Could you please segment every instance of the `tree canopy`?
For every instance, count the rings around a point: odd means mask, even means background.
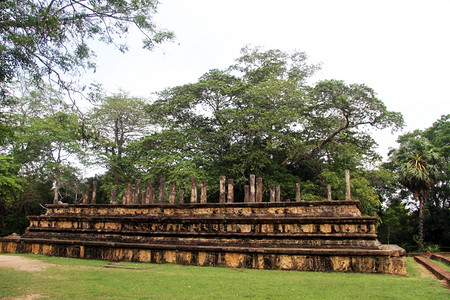
[[[45,0],[41,1],[33,0],[5,0],[0,2],[0,87],[3,93],[7,84],[24,72],[32,76],[36,80],[40,80],[45,76],[52,82],[65,89],[73,89],[71,82],[82,68],[95,68],[94,59],[95,55],[90,46],[89,41],[94,39],[115,46],[121,51],[127,51],[127,36],[133,27],[137,28],[143,35],[143,47],[150,50],[157,44],[173,38],[173,33],[166,30],[159,29],[153,21],[153,17],[156,12],[158,1],[154,0],[80,0]]]
[[[244,48],[241,57],[226,70],[211,70],[202,76],[198,82],[168,89],[160,93],[159,99],[147,107],[153,125],[160,130],[141,140],[139,146],[142,164],[150,173],[168,177],[183,173],[187,176],[198,173],[214,179],[224,175],[234,178],[238,184],[243,184],[250,174],[255,174],[271,182],[281,182],[291,191],[296,181],[313,182],[322,186],[320,174],[326,169],[343,172],[345,168],[357,169],[365,163],[377,158],[374,148],[375,142],[367,132],[367,128],[399,128],[403,123],[400,113],[390,112],[369,87],[359,84],[348,85],[341,81],[329,80],[312,85],[307,84],[308,79],[318,67],[307,63],[306,54],[299,52],[286,53],[282,51]]]
[[[419,204],[419,233],[418,237],[419,251],[423,251],[424,243],[424,205],[431,190],[440,179],[442,174],[441,169],[441,158],[427,139],[420,137],[415,137],[411,135],[406,135],[399,138],[400,147],[390,153],[390,158],[395,167],[399,182],[413,194],[414,198]]]
[[[104,98],[91,111],[89,115],[88,127],[90,144],[90,148],[92,155],[92,164],[98,164],[106,170],[107,183],[102,188],[107,192],[111,192],[128,181],[132,181],[134,177],[139,176],[132,161],[128,148],[131,143],[144,136],[148,133],[149,121],[144,109],[145,101],[139,98],[132,97],[122,92]]]

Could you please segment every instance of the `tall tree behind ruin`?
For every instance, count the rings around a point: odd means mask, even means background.
[[[89,121],[90,143],[93,154],[91,163],[100,166],[106,170],[107,176],[111,178],[108,185],[101,187],[109,192],[114,188],[118,188],[120,184],[133,180],[136,175],[135,165],[127,150],[128,145],[149,132],[149,121],[147,116],[144,111],[145,102],[141,99],[128,96],[126,93],[119,93],[108,97],[104,97],[100,103],[90,112]]]
[[[285,52],[278,50],[265,50],[258,48],[244,48],[240,58],[226,70],[211,70],[202,76],[198,82],[167,89],[161,93],[159,99],[147,107],[152,123],[162,129],[140,141],[141,160],[150,172],[160,172],[173,173],[188,169],[192,172],[202,172],[215,179],[222,174],[235,179],[237,186],[242,186],[251,173],[266,179],[268,183],[281,183],[287,186],[281,190],[294,190],[295,182],[303,181],[303,191],[317,194],[317,187],[326,186],[319,176],[327,167],[338,173],[346,168],[356,169],[377,159],[374,141],[368,133],[368,128],[397,128],[403,125],[402,115],[388,110],[372,89],[362,84],[348,84],[334,80],[326,80],[313,85],[308,84],[308,80],[318,67],[307,62],[306,54],[299,52]]]

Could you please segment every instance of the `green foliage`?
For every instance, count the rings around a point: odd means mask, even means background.
[[[53,191],[53,202],[61,201],[74,202],[80,192],[79,187],[78,170],[74,166],[77,160],[83,158],[84,152],[82,148],[83,130],[79,118],[68,106],[64,105],[60,94],[50,89],[34,89],[32,85],[18,84],[15,88],[16,98],[11,98],[7,106],[3,107],[3,116],[8,125],[10,134],[1,146],[1,181],[2,185],[0,204],[0,234],[22,233],[28,224],[26,215],[42,213],[39,204],[50,203],[52,199],[50,191]]]
[[[352,199],[360,201],[364,209],[365,214],[373,216],[376,216],[377,209],[381,204],[379,196],[368,179],[364,178],[364,174],[360,172],[361,173],[352,173],[351,184],[351,189]],[[337,173],[326,169],[320,175],[327,184],[331,184],[332,190],[333,199],[345,199],[345,177],[341,175],[344,173]]]
[[[428,251],[432,253],[436,253],[440,252],[440,246],[436,244],[426,243],[424,245],[424,251]]]
[[[378,180],[372,181],[384,201],[384,207],[380,212],[380,216],[383,222],[379,228],[378,236],[381,241],[395,243],[400,245],[409,251],[417,251],[412,236],[420,236],[419,228],[423,222],[423,236],[424,248],[428,244],[441,245],[442,249],[450,248],[450,235],[447,230],[450,225],[450,209],[448,200],[450,196],[448,163],[450,159],[448,154],[449,141],[448,137],[450,125],[448,115],[444,115],[429,128],[423,131],[418,130],[403,135],[399,137],[400,148],[391,151],[391,161],[383,165],[388,171],[383,181]],[[425,189],[421,192],[416,192],[413,203],[410,201],[412,190],[403,184],[408,184],[412,179],[408,179],[407,174],[414,174],[414,171],[410,172],[406,170],[417,164],[418,168],[415,172],[422,170],[423,174],[419,177],[419,182],[411,186],[414,190],[421,186]],[[393,159],[401,150],[407,164],[401,169],[397,161]],[[399,170],[404,170],[404,179],[400,181]],[[435,164],[431,168],[423,163],[430,163],[430,159]],[[392,175],[396,175],[395,181],[391,180]],[[421,149],[425,154],[417,153]],[[432,176],[422,180],[423,176]],[[422,215],[420,212],[422,206]]]
[[[284,200],[294,198],[295,183],[308,181],[319,186],[313,187],[305,183],[305,199],[327,198],[320,189],[326,186],[326,182],[321,181],[320,173],[328,170],[342,177],[346,168],[354,170],[380,158],[373,150],[375,143],[367,133],[367,128],[398,128],[403,122],[400,114],[389,112],[371,89],[363,85],[347,85],[340,81],[324,81],[309,87],[306,82],[318,67],[308,64],[305,53],[298,52],[286,53],[279,50],[268,50],[244,48],[240,58],[226,70],[212,70],[202,76],[198,82],[168,89],[160,93],[159,99],[147,107],[151,122],[158,130],[138,142],[135,146],[138,151],[140,167],[155,175],[174,179],[179,172],[215,180],[222,174],[235,180],[238,193],[247,182],[250,174],[264,178],[266,192],[270,184],[281,185]],[[365,175],[361,172],[354,180],[355,192],[367,201],[368,212],[375,213],[369,208],[378,205],[377,196],[370,190],[368,182],[363,180]]]
[[[427,138],[430,142],[441,155],[447,159],[450,157],[450,114],[446,114],[448,115],[444,115],[438,120],[429,128],[423,132],[423,136]]]
[[[158,2],[154,0],[123,0],[119,1],[99,0],[80,1],[70,0],[46,1],[26,0],[6,0],[0,2],[0,35],[2,42],[0,46],[0,87],[4,93],[5,84],[16,78],[22,70],[31,75],[37,80],[47,75],[50,81],[55,82],[64,89],[72,89],[72,78],[65,80],[64,75],[76,76],[81,68],[96,68],[93,59],[95,55],[88,45],[88,41],[96,39],[107,44],[112,44],[122,52],[127,50],[127,36],[132,28],[137,28],[144,36],[143,47],[150,50],[157,44],[173,38],[173,32],[158,29],[152,20],[156,10]]]
[[[78,157],[81,158],[84,154],[81,143],[83,139],[83,135],[81,123],[77,115],[69,110],[56,99],[46,98],[45,95],[39,95],[32,92],[29,99],[23,98],[19,100],[20,110],[20,114],[16,115],[16,121],[14,143],[12,149],[14,159],[22,165],[21,172],[27,175],[39,174],[43,181],[49,180],[54,181],[57,187],[63,179],[69,177],[78,171],[72,164],[73,160]]]
[[[428,139],[442,159],[441,166],[443,173],[434,187],[430,193],[430,199],[437,205],[439,205],[443,208],[450,209],[450,204],[448,200],[450,199],[450,115],[444,115],[429,128],[422,133],[422,136]]]
[[[426,199],[429,190],[436,182],[439,178],[441,174],[439,167],[440,157],[434,150],[429,142],[423,138],[411,138],[413,139],[399,140],[402,142],[399,149],[395,151],[391,154],[392,161],[398,165],[398,171],[399,181],[414,194],[420,195],[421,199]]]
[[[146,135],[150,129],[148,125],[150,121],[144,111],[145,100],[131,97],[124,92],[107,97],[103,97],[97,105],[90,111],[89,120],[86,125],[88,133],[87,133],[91,148],[91,152],[95,158],[91,163],[99,165],[107,170],[106,177],[108,178],[103,178],[101,188],[103,192],[108,193],[115,188],[121,188],[124,183],[137,179],[140,175],[135,166],[135,149],[131,146],[132,142]]]
[[[442,167],[442,159],[439,154],[435,150],[432,144],[425,138],[420,136],[420,132],[414,132],[402,136],[397,140],[401,143],[399,148],[390,152],[390,159],[396,171],[400,183],[413,194],[414,198],[419,204],[419,232],[418,237],[419,251],[423,251],[424,241],[424,205],[428,198],[430,191],[443,176]]]
[[[14,200],[18,198],[22,189],[21,185],[21,181],[17,174],[19,166],[15,164],[12,158],[0,154],[0,205],[8,204],[13,202]]]
[[[379,212],[379,216],[382,221],[377,232],[379,240],[383,243],[390,244],[396,244],[407,250],[409,252],[416,251],[412,238],[416,231],[416,227],[410,212],[400,198],[393,198],[387,203],[387,207]]]

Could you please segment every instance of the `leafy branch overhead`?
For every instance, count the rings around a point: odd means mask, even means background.
[[[16,78],[22,72],[30,74],[37,80],[45,76],[62,87],[67,89],[71,88],[70,81],[82,68],[96,68],[93,59],[95,55],[89,46],[89,40],[98,40],[105,43],[114,45],[122,52],[127,50],[127,37],[133,27],[138,29],[143,35],[143,47],[150,50],[157,44],[173,38],[173,32],[159,29],[152,20],[157,8],[158,2],[154,0],[46,0],[42,1],[30,0],[6,0],[0,2],[0,36],[2,41],[0,45],[0,80],[1,88],[5,89],[5,84]],[[64,80],[64,74],[69,74],[69,81]]]
[[[361,134],[360,138],[364,137],[370,139],[369,135],[363,133],[363,129],[369,128],[382,129],[389,127],[396,129],[400,128],[403,124],[401,113],[389,112],[382,101],[377,98],[374,91],[370,88],[363,84],[355,84],[347,85],[343,83],[345,82],[334,80],[321,81],[311,90],[305,112],[307,116],[304,120],[303,126],[304,128],[303,136],[309,135],[307,131],[311,131],[311,128],[315,128],[316,134],[308,148],[303,152],[298,152],[292,157],[286,159],[285,163],[292,164],[296,164],[303,160],[311,158],[319,152],[329,143],[345,143],[345,133],[355,129],[352,134],[356,135]],[[360,146],[366,147],[370,144],[364,145],[360,144]]]

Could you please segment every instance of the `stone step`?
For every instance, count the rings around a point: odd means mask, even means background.
[[[225,215],[200,215],[196,216],[184,215],[176,215],[172,216],[160,215],[141,215],[137,216],[121,215],[110,215],[106,216],[90,215],[81,215],[59,214],[55,215],[29,216],[27,217],[31,222],[36,221],[77,221],[100,222],[114,222],[123,221],[121,222],[131,221],[136,223],[149,222],[153,221],[158,222],[194,222],[215,223],[233,223],[237,222],[248,223],[295,223],[299,222],[304,223],[324,223],[331,222],[362,223],[367,222],[372,223],[376,222],[376,217],[358,217],[326,216],[301,216],[279,215],[262,215],[256,214],[247,216]]]
[[[166,236],[189,237],[212,237],[235,238],[260,238],[287,239],[292,238],[297,239],[302,238],[309,239],[307,238],[343,239],[347,238],[354,239],[375,239],[378,235],[371,233],[311,233],[307,232],[295,233],[266,233],[260,232],[256,233],[248,232],[182,232],[154,231],[150,231],[134,230],[130,231],[126,230],[106,230],[75,228],[60,228],[43,227],[39,228],[28,228],[25,236],[33,232],[41,233],[44,235],[48,233],[55,232],[63,234],[72,233],[84,233],[88,234],[93,233],[130,235],[149,236]]]
[[[441,261],[443,263],[448,265],[449,267],[450,265],[450,257],[445,256],[440,254],[434,253],[431,254],[431,259]]]
[[[148,204],[144,205],[140,204],[127,205],[117,204],[94,204],[88,205],[76,204],[72,205],[56,204],[47,205],[47,215],[66,214],[109,215],[128,215],[132,216],[143,215],[212,215],[216,214],[223,215],[252,215],[259,214],[268,215],[272,214],[285,215],[318,216],[316,215],[326,216],[351,216],[356,217],[361,216],[362,207],[359,201],[345,200],[336,200],[332,201],[285,202],[273,203],[269,202],[253,203],[194,203],[172,204]]]
[[[418,262],[424,266],[426,268],[433,274],[438,278],[442,280],[445,280],[447,285],[450,285],[450,271],[449,271],[433,262],[430,260],[425,256],[421,256],[417,255],[419,256],[414,256],[414,260]]]
[[[347,248],[378,249],[381,245],[374,235],[353,234],[353,235],[318,234],[314,235],[308,234],[303,235],[299,234],[294,235],[238,234],[182,234],[178,233],[172,234],[168,234],[164,232],[127,232],[83,230],[58,230],[54,229],[50,230],[33,230],[29,229],[23,238],[41,238],[67,240],[73,239],[78,240],[105,241],[122,242],[131,243],[170,244],[201,245],[218,245],[260,247],[304,247],[309,248],[313,247],[332,248]]]
[[[211,232],[260,233],[336,233],[371,233],[375,234],[375,229],[376,218],[370,217],[347,217],[343,218],[335,217],[285,217],[281,218],[277,217],[263,217],[259,218],[241,217],[212,217],[208,218],[175,216],[171,218],[158,216],[138,216],[134,217],[120,216],[110,216],[106,217],[90,216],[80,216],[61,215],[57,216],[47,216],[29,217],[30,223],[30,228],[76,228],[106,230],[129,230],[179,232]]]
[[[111,242],[101,241],[71,240],[59,240],[39,238],[27,238],[21,237],[20,242],[27,244],[54,245],[69,245],[90,246],[101,247],[124,248],[158,250],[158,249],[180,251],[195,251],[218,252],[247,253],[261,253],[307,255],[347,255],[370,256],[401,256],[399,254],[383,247],[379,249],[362,249],[346,248],[338,249],[332,248],[328,249],[318,248],[301,248],[297,247],[287,248],[267,247],[225,246],[203,245],[164,244]]]
[[[238,268],[273,269],[306,271],[379,273],[401,275],[407,275],[403,248],[384,245],[382,250],[359,249],[277,248],[270,247],[266,248],[236,247],[206,246],[171,245],[132,243],[95,242],[79,240],[63,240],[12,238],[0,238],[0,253],[27,253],[87,259],[98,259],[112,261],[127,261],[151,263],[172,263],[202,266],[216,266]]]

